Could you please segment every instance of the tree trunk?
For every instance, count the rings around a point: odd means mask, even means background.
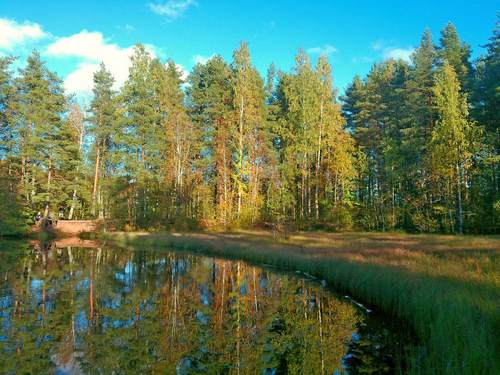
[[[74,212],[76,206],[77,196],[77,191],[75,188],[73,191],[72,197],[72,201],[69,213],[68,215],[68,219],[71,220],[72,220]]]
[[[311,172],[309,168],[307,170],[306,180],[307,190],[307,215],[308,219],[310,219],[312,210],[311,209]]]
[[[321,297],[318,293],[317,297],[318,301],[318,322],[319,328],[320,346],[320,350],[321,370],[321,374],[324,374],[325,372],[324,352],[323,345],[323,327],[322,312],[322,308]]]
[[[304,215],[305,197],[305,173],[304,166],[301,175],[301,200],[300,215],[300,219],[302,220],[304,219]]]
[[[26,181],[26,160],[24,156],[21,159],[21,179],[23,187],[23,193],[27,194],[26,195],[26,200],[29,205],[29,198],[30,196],[28,192]]]
[[[237,217],[239,218],[241,213],[242,197],[242,188],[243,180],[242,182],[243,166],[243,125],[244,103],[244,99],[242,95],[240,104],[239,125],[239,138],[238,161],[239,165],[238,178],[238,185],[237,208]]]
[[[73,189],[72,202],[68,218],[70,221],[73,217],[73,215],[76,207],[77,197],[77,191],[76,186],[74,190]],[[81,130],[79,138],[79,152],[81,153],[83,145],[83,130]],[[75,184],[79,183],[78,182],[78,175],[75,178]],[[78,166],[76,171],[77,173],[78,174],[79,170]]]
[[[49,213],[50,203],[50,190],[51,186],[52,170],[52,161],[50,157],[49,158],[48,164],[47,179],[47,193],[46,204],[45,208],[44,217],[47,217]]]
[[[226,150],[224,145],[223,148],[223,200],[224,198],[223,205],[223,219],[224,227],[225,229],[227,225],[228,211],[227,203],[228,201],[228,194],[227,179]]]
[[[104,209],[103,198],[101,193],[101,189],[99,187],[97,195],[98,209],[98,218],[102,220],[103,218],[104,220],[104,212],[103,207]]]
[[[89,290],[89,303],[90,307],[89,316],[89,322],[90,320],[89,328],[93,321],[94,317],[94,283],[93,266],[90,271]]]
[[[98,146],[96,149],[96,159],[94,173],[94,179],[92,195],[92,216],[96,217],[95,216],[96,212],[96,205],[97,189],[99,176],[100,162],[100,149]]]
[[[463,209],[462,205],[461,182],[461,169],[459,164],[458,163],[456,167],[457,171],[457,233],[462,235],[463,231]]]
[[[320,121],[318,139],[318,146],[316,158],[315,181],[315,217],[316,221],[319,221],[319,183],[321,159],[322,134],[323,120],[323,103],[321,103],[320,112]]]

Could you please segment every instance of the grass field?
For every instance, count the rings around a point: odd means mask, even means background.
[[[500,374],[500,237],[417,235],[377,233],[295,233],[281,239],[276,239],[268,232],[251,231],[233,233],[194,233],[190,234],[162,233],[108,233],[105,238],[119,245],[159,246],[193,250],[219,256],[239,258],[247,261],[270,264],[288,269],[297,269],[325,279],[339,290],[345,291],[366,303],[377,307],[384,312],[401,318],[413,327],[421,345],[409,360],[409,373],[475,374]]]

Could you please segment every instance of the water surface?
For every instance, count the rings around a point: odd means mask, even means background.
[[[0,246],[0,372],[7,374],[187,374],[195,373],[232,374],[277,374],[392,373],[398,364],[403,340],[390,325],[359,307],[350,299],[336,295],[318,281],[305,276],[252,265],[239,261],[218,259],[173,251],[141,248],[123,249],[98,244],[89,248],[50,244],[30,244],[11,243]]]

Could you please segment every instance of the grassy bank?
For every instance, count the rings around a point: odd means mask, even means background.
[[[488,237],[416,235],[369,233],[297,233],[286,239],[276,240],[267,232],[239,232],[230,234],[211,233],[183,234],[109,233],[105,238],[119,245],[157,246],[200,251],[217,256],[232,257],[254,262],[265,263],[288,269],[297,269],[325,279],[337,288],[347,292],[366,303],[376,306],[385,312],[402,318],[412,326],[422,343],[422,348],[410,358],[410,370],[414,373],[473,374],[500,374],[500,242],[500,237]]]

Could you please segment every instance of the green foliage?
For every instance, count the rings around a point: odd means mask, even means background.
[[[447,63],[453,67],[461,86],[462,90],[465,91],[469,89],[471,84],[471,80],[473,76],[473,68],[470,59],[470,46],[460,41],[457,31],[454,25],[450,22],[442,31],[440,40],[441,48],[437,51],[441,61],[441,65]]]
[[[2,202],[2,208],[0,211],[0,237],[21,237],[27,234],[28,229],[28,225],[30,221],[30,216],[26,209],[21,203],[15,187],[15,178],[0,175],[0,202]]]
[[[484,96],[476,90],[472,92],[474,72],[484,78],[485,61],[494,61],[494,42],[489,48],[489,57],[481,60],[475,69],[470,62],[470,47],[460,40],[454,26],[449,23],[442,32],[439,46],[434,46],[430,32],[426,29],[418,47],[413,54],[411,64],[393,61],[375,64],[365,79],[355,77],[343,98],[343,113],[365,162],[358,164],[358,178],[355,185],[358,203],[356,210],[357,224],[368,230],[383,230],[399,228],[409,231],[430,232],[496,232],[497,223],[492,212],[492,202],[498,199],[498,135],[481,126],[486,118]],[[484,81],[476,79],[476,85]],[[468,99],[472,98],[472,110]]]
[[[13,57],[0,57],[0,158],[15,179],[21,202],[31,211],[73,218],[111,219],[131,228],[235,228],[281,224],[342,229],[403,230],[414,232],[464,232],[496,233],[500,226],[493,204],[500,198],[499,133],[500,53],[498,24],[483,56],[474,64],[470,63],[471,48],[461,40],[451,22],[442,31],[437,46],[426,29],[409,62],[391,59],[374,64],[366,77],[356,76],[339,103],[328,58],[320,55],[314,62],[303,50],[298,53],[290,72],[277,71],[272,64],[264,81],[252,61],[249,46],[244,42],[235,50],[230,64],[218,55],[195,67],[185,81],[174,60],[161,61],[153,57],[146,46],[137,44],[132,52],[128,79],[120,89],[103,64],[95,73],[93,95],[89,108],[81,108],[63,92],[60,79],[48,69],[35,50],[15,79],[12,70]]]
[[[419,337],[421,346],[409,352],[408,368],[402,369],[403,373],[427,374],[472,373],[496,374],[500,368],[500,362],[496,354],[499,342],[495,334],[498,321],[495,312],[499,308],[498,288],[491,288],[498,273],[497,256],[490,251],[498,248],[498,237],[458,237],[427,235],[365,234],[358,233],[333,235],[323,233],[318,236],[301,234],[290,240],[280,243],[251,234],[241,235],[236,239],[221,235],[219,240],[212,235],[206,237],[194,235],[173,236],[169,235],[114,234],[106,237],[118,244],[162,247],[169,246],[183,250],[202,251],[213,256],[242,259],[250,262],[263,263],[291,270],[299,270],[325,280],[331,285],[376,306],[387,313],[403,318],[414,330]],[[275,357],[286,355],[287,351],[301,349],[301,339],[287,337],[285,329],[283,336],[276,337],[276,345]],[[291,354],[300,358],[300,352]],[[332,252],[325,252],[326,245]]]

